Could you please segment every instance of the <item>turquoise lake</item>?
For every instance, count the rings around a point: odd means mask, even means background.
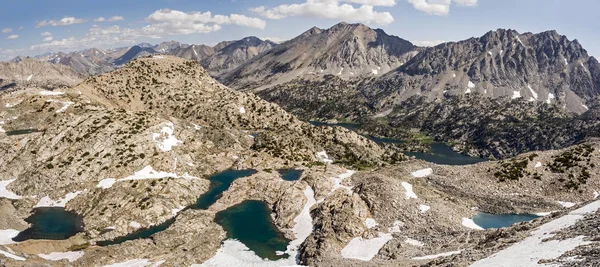
[[[295,181],[299,179],[302,175],[304,171],[303,170],[289,169],[281,169],[277,171],[280,173],[280,174],[283,180],[288,181]]]
[[[477,225],[485,229],[497,228],[501,228],[508,227],[520,222],[525,222],[540,218],[540,216],[528,214],[496,214],[480,213],[474,217],[473,220]]]

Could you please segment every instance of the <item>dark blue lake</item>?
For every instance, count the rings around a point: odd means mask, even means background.
[[[216,214],[215,221],[223,227],[227,234],[227,239],[235,239],[241,242],[263,259],[276,260],[289,257],[289,255],[277,255],[276,251],[285,251],[290,240],[286,238],[283,233],[278,230],[270,216],[271,212],[269,208],[264,202],[250,200],[231,207]]]
[[[521,222],[525,222],[540,218],[540,216],[528,214],[496,214],[480,213],[474,217],[473,220],[477,225],[485,229],[497,228],[501,228],[508,227],[514,224]]]
[[[221,197],[222,193],[228,189],[233,181],[239,178],[250,176],[256,173],[258,171],[251,169],[246,170],[227,170],[209,177],[210,183],[209,190],[200,197],[194,205],[187,207],[193,209],[206,209],[216,202]],[[174,218],[161,224],[147,228],[141,229],[128,235],[117,238],[112,240],[96,242],[100,246],[106,246],[119,244],[131,240],[143,238],[149,238],[156,233],[166,230],[169,226],[175,222],[175,218]]]
[[[303,170],[289,169],[281,169],[277,171],[280,173],[280,174],[283,180],[288,181],[295,181],[299,179],[302,175],[304,171]]]
[[[83,222],[79,215],[73,212],[69,212],[62,208],[55,207],[47,208],[36,208],[31,216],[24,220],[32,225],[31,227],[19,233],[13,240],[19,242],[31,239],[62,240],[67,239],[83,231]]]

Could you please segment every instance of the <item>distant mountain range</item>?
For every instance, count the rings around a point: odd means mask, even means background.
[[[510,99],[521,98],[533,102],[558,103],[571,112],[583,113],[595,102],[600,93],[600,63],[588,54],[577,40],[570,40],[554,31],[533,34],[501,29],[489,32],[481,37],[457,42],[444,43],[434,47],[419,47],[404,39],[386,34],[383,30],[370,28],[361,24],[340,23],[328,29],[312,28],[295,38],[281,44],[250,37],[235,41],[222,42],[214,46],[183,44],[175,41],[165,42],[157,45],[141,44],[135,46],[108,50],[92,49],[65,54],[60,52],[34,57],[39,60],[69,66],[76,72],[85,76],[108,72],[136,58],[156,54],[172,55],[199,62],[209,74],[230,87],[240,90],[251,90],[265,98],[283,106],[310,101],[339,103],[342,99],[347,100],[340,110],[333,108],[324,113],[316,104],[305,114],[319,115],[310,119],[357,118],[351,110],[360,110],[360,116],[388,114],[398,104],[415,95],[423,96],[432,100],[454,95],[479,94],[493,98],[506,97]],[[332,87],[341,83],[344,89]],[[13,61],[21,61],[24,57],[17,57]],[[326,96],[318,97],[326,89]],[[338,77],[342,82],[328,76]],[[307,95],[307,90],[316,92]],[[348,106],[347,101],[355,104]]]

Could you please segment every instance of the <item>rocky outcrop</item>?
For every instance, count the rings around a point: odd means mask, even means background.
[[[273,48],[276,44],[270,41],[264,41],[254,36],[235,41],[227,42],[227,45],[215,46],[214,49],[216,52],[200,62],[212,77],[218,77],[222,74],[227,72],[241,65],[256,56]]]
[[[390,36],[381,30],[374,30],[362,24],[354,24],[340,23],[326,30],[314,28],[295,38],[277,46],[271,50],[254,58],[237,68],[219,77],[219,80],[234,88],[244,90],[261,89],[286,82],[298,77],[302,77],[306,75],[320,75],[331,74],[346,78],[362,76],[377,76],[402,65],[418,52],[417,48],[409,42],[395,36]]]
[[[17,63],[11,62],[4,62],[0,63],[0,91],[15,88],[38,87],[36,88],[50,89],[73,86],[81,82],[82,80],[81,76],[68,67],[58,65],[54,65],[50,63],[37,61],[37,60],[28,58]]]

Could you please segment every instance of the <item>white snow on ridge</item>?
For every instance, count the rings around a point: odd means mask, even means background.
[[[2,250],[0,250],[0,254],[12,259],[19,261],[25,261],[26,259],[22,257],[17,256],[13,254],[6,252]]]
[[[569,202],[557,201],[557,203],[566,208],[570,208],[576,205],[576,203]]]
[[[161,151],[166,152],[170,151],[175,146],[182,144],[183,142],[177,139],[174,135],[174,124],[171,122],[167,122],[166,125],[162,128],[160,133],[154,133],[152,136],[153,140],[156,144],[156,145]]]
[[[533,167],[535,168],[539,168],[543,166],[541,162],[537,162],[535,166]]]
[[[372,74],[374,75],[378,75],[378,70],[372,69]]]
[[[345,188],[350,193],[352,192],[352,188],[348,186],[343,186],[342,183],[345,179],[351,177],[355,172],[356,171],[349,170],[341,174],[336,177],[332,178],[333,180],[333,187],[330,193],[330,194],[334,192],[338,189],[341,188]]]
[[[555,99],[555,98],[554,94],[550,93],[548,95],[547,102],[546,100],[547,104],[551,104],[553,102],[551,101]]]
[[[537,101],[538,97],[538,94],[534,91],[530,85],[528,85],[528,89],[529,89],[533,96],[533,99],[534,97]]]
[[[484,230],[483,228],[478,225],[471,219],[467,218],[463,218],[462,221],[462,225],[468,228],[476,230]]]
[[[423,178],[428,176],[432,174],[433,173],[433,169],[431,168],[427,168],[425,169],[419,170],[412,173],[411,174],[413,177],[418,178]]]
[[[9,179],[11,180],[6,180],[0,181],[0,198],[15,199],[21,199],[22,197],[10,191],[6,188],[9,184],[15,181],[17,179]]]
[[[406,199],[418,199],[417,195],[414,193],[412,184],[406,182],[402,182],[402,185],[406,191]]]
[[[39,201],[35,206],[35,208],[40,207],[65,207],[68,202],[76,197],[80,194],[82,193],[82,191],[79,191],[75,192],[69,193],[63,198],[61,198],[57,200],[56,201],[47,196],[43,197]]]
[[[544,242],[543,240],[553,237],[555,232],[565,229],[576,224],[579,220],[583,219],[585,215],[596,212],[600,209],[600,201],[595,201],[585,206],[555,220],[548,222],[532,232],[527,238],[489,257],[476,262],[470,266],[475,267],[508,266],[538,266],[539,261],[545,259],[553,259],[559,257],[565,253],[574,249],[580,246],[592,243],[584,240],[583,236],[562,240],[553,240]]]
[[[454,251],[432,255],[425,256],[419,257],[415,257],[411,259],[415,260],[428,260],[444,257],[461,254],[463,252],[459,250],[460,251]],[[500,266],[502,265],[497,265]]]
[[[65,94],[64,92],[50,91],[44,90],[46,91],[43,91],[39,92],[40,95],[45,96],[56,96]]]
[[[521,94],[520,91],[513,91],[513,94],[512,99],[514,99],[521,98]]]
[[[468,81],[468,88],[472,88],[470,89],[475,88],[475,84],[471,81]]]
[[[105,267],[149,267],[147,266],[153,267],[157,267],[166,261],[164,261],[152,262],[147,259],[132,259],[134,260],[129,260],[124,262],[107,265],[102,266]]]
[[[246,112],[245,108],[244,107],[240,107],[239,110],[239,111],[241,114],[245,114]]]
[[[74,262],[85,255],[83,251],[71,251],[69,252],[53,252],[49,254],[38,254],[36,255],[44,259],[52,261],[59,261],[65,259],[66,259],[70,262]]]
[[[419,209],[421,213],[425,213],[431,209],[431,207],[427,205],[423,205],[423,204],[419,206]]]
[[[4,230],[0,230],[0,245],[6,245],[13,244],[18,243],[16,242],[11,239],[17,236],[19,232],[18,230],[10,229],[6,229]]]
[[[370,239],[364,239],[361,237],[357,237],[353,239],[343,248],[341,252],[342,258],[355,259],[365,261],[370,261],[388,241],[392,239],[392,234],[380,234],[380,236],[376,238]]]
[[[333,163],[333,160],[329,159],[329,157],[326,152],[327,151],[322,151],[317,153],[317,157],[319,161],[325,163],[329,164]]]
[[[108,179],[104,179],[97,184],[96,188],[100,188],[105,189],[111,188],[116,182],[116,179],[112,178],[106,178]]]
[[[293,229],[292,229],[295,235],[295,239],[291,241],[287,248],[287,253],[291,255],[294,254],[294,257],[290,257],[295,259],[295,255],[299,247],[312,232],[313,228],[313,222],[312,218],[310,214],[311,207],[317,203],[315,198],[313,189],[309,185],[304,191],[304,194],[307,199],[307,201],[303,209],[299,215],[294,219],[295,225]]]
[[[406,240],[404,242],[413,246],[422,247],[424,246],[424,243],[414,239],[410,238],[406,238]]]
[[[371,229],[377,226],[379,224],[372,218],[367,218],[366,220],[365,218],[364,225],[369,229]]]

